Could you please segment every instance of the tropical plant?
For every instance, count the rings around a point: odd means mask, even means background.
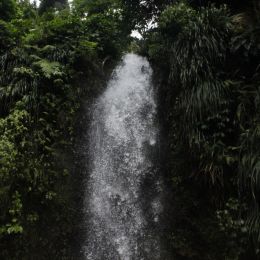
[[[109,56],[111,60],[116,58],[122,49],[122,41],[118,41],[118,37],[122,36],[120,14],[111,11],[107,13],[93,14],[86,19],[80,15],[67,9],[56,11],[51,8],[46,8],[41,16],[37,16],[36,7],[27,1],[18,2],[16,16],[10,17],[10,22],[0,21],[1,34],[0,67],[0,203],[0,259],[6,259],[39,258],[39,254],[43,258],[61,259],[72,255],[70,242],[75,231],[76,221],[79,213],[73,209],[78,202],[74,200],[73,185],[77,176],[72,175],[73,161],[73,143],[77,117],[82,97],[91,99],[99,90],[99,85],[103,86],[104,72],[102,66],[103,58]]]
[[[6,21],[10,21],[15,16],[17,9],[17,4],[15,0],[1,0],[0,3],[0,19]]]
[[[200,215],[210,228],[202,228],[198,231],[197,236],[202,236],[206,234],[212,239],[212,243],[220,244],[223,237],[217,230],[213,220],[207,217],[215,211],[221,214],[222,225],[239,224],[240,220],[232,222],[235,215],[240,215],[247,234],[251,234],[250,238],[241,233],[240,228],[233,226],[224,236],[233,243],[214,253],[216,258],[238,259],[247,254],[256,256],[259,246],[259,135],[259,35],[257,19],[254,19],[254,12],[230,16],[236,9],[229,10],[226,6],[218,7],[211,5],[205,7],[203,3],[192,3],[192,7],[184,1],[179,2],[166,8],[159,17],[158,28],[152,29],[147,35],[144,53],[148,54],[157,69],[157,75],[161,76],[159,92],[160,96],[161,107],[166,113],[161,121],[165,126],[169,145],[166,145],[167,169],[173,180],[178,179],[178,183],[173,185],[174,191],[179,197],[174,198],[175,203],[179,203],[184,197],[174,190],[179,189],[192,195],[194,202],[202,207],[209,207],[208,213],[204,216]],[[184,237],[177,236],[191,244],[189,248],[179,245],[178,251],[191,251],[194,257],[196,251],[187,231],[185,228],[172,233],[182,233]],[[233,208],[233,216],[223,216],[225,205],[230,205],[227,201],[231,196],[239,206]],[[193,191],[198,184],[203,186],[205,199],[195,196],[201,196],[199,191]],[[185,210],[198,214],[193,205],[186,205]],[[174,218],[186,219],[186,214],[174,213]],[[254,238],[256,252],[248,253],[252,248],[251,239]],[[200,225],[200,220],[194,216],[193,226]],[[227,238],[233,231],[238,239]],[[232,246],[238,249],[232,252]],[[200,253],[200,260],[204,257]],[[189,221],[185,220],[188,226]],[[248,216],[246,210],[250,212]]]

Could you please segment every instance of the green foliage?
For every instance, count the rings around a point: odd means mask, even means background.
[[[75,204],[70,186],[74,179],[72,157],[76,115],[79,110],[82,96],[91,99],[100,91],[99,84],[104,75],[104,60],[118,58],[127,45],[132,28],[147,31],[147,22],[151,20],[158,22],[158,26],[145,33],[145,40],[135,40],[128,49],[145,53],[153,63],[155,70],[160,77],[159,100],[160,118],[164,132],[165,143],[162,151],[165,162],[165,176],[170,180],[174,194],[170,202],[172,209],[172,225],[169,229],[172,252],[176,259],[252,259],[259,254],[260,235],[259,230],[260,158],[259,63],[260,57],[259,40],[259,4],[253,0],[249,3],[229,1],[234,9],[230,10],[225,6],[208,4],[209,1],[187,1],[155,0],[151,1],[89,0],[74,0],[71,11],[67,1],[42,1],[39,9],[28,1],[0,0],[0,197],[0,259],[39,259],[64,259],[72,256],[71,243],[78,214],[72,209]]]
[[[89,15],[96,14],[104,14],[110,10],[113,9],[118,9],[120,6],[120,2],[119,1],[109,0],[75,0],[74,3],[74,5],[76,9],[78,12],[82,12],[83,11],[88,12]]]
[[[248,256],[257,258],[259,251],[259,202],[260,180],[259,164],[260,160],[259,151],[259,65],[260,52],[259,45],[259,22],[256,18],[255,10],[247,9],[247,13],[241,13],[231,17],[226,6],[218,7],[211,5],[195,8],[183,1],[169,6],[159,16],[158,27],[147,33],[146,43],[143,50],[153,62],[161,79],[159,92],[160,96],[161,109],[163,113],[162,123],[165,127],[167,142],[165,149],[167,154],[167,170],[172,179],[178,179],[177,183],[173,183],[175,195],[172,204],[180,203],[188,197],[192,197],[196,206],[184,203],[184,214],[177,208],[174,219],[172,235],[175,239],[174,252],[179,256],[184,256],[190,259],[209,259],[199,251],[200,244],[196,242],[197,237],[210,237],[210,241],[204,242],[210,253],[212,259],[241,259]],[[194,231],[187,231],[184,225],[179,227],[183,218],[186,226],[191,225]],[[211,215],[217,214],[220,225],[219,230]],[[201,214],[196,211],[199,207],[208,209],[207,213]],[[204,189],[203,199],[201,193],[198,189]],[[193,216],[191,222],[185,216]],[[255,251],[251,250],[253,240]],[[219,246],[224,250],[215,250]],[[175,190],[182,190],[183,194]],[[191,236],[195,232],[197,236]],[[231,196],[233,200],[228,201]]]
[[[126,40],[125,33],[122,31],[120,13],[110,10],[85,17],[68,9],[62,10],[55,4],[39,10],[42,15],[38,16],[36,7],[27,1],[21,1],[17,6],[17,17],[12,16],[9,23],[0,20],[1,33],[0,68],[0,222],[0,259],[25,259],[29,258],[38,259],[60,259],[73,256],[71,240],[75,231],[76,222],[79,214],[73,209],[78,202],[74,200],[73,184],[77,176],[73,176],[73,143],[75,139],[76,116],[79,110],[82,98],[91,99],[99,90],[99,84],[104,77],[102,62],[105,57],[109,56],[111,60],[117,58]],[[58,8],[60,12],[53,12],[51,7]]]
[[[225,239],[227,243],[226,248],[229,250],[225,254],[227,259],[239,259],[241,255],[245,254],[248,249],[248,239],[249,233],[247,225],[245,219],[241,215],[237,215],[238,212],[245,212],[247,209],[245,205],[240,203],[237,199],[230,198],[226,204],[224,209],[217,211],[217,217],[219,224],[220,231],[224,233]]]
[[[16,2],[15,0],[1,0],[0,3],[0,19],[4,20],[5,21],[10,21],[15,16],[17,7]]]
[[[68,8],[69,4],[68,6],[68,1],[66,0],[42,0],[40,4],[39,11],[40,14],[43,14],[45,12],[50,11],[50,10],[55,8],[59,10],[63,9],[64,8]]]
[[[33,64],[33,66],[37,67],[43,75],[45,78],[50,79],[53,77],[62,77],[62,70],[61,66],[59,62],[51,62],[47,60],[41,59]]]
[[[226,8],[218,9],[214,7],[207,8],[203,8],[197,11],[183,3],[169,7],[163,12],[159,23],[160,33],[163,40],[163,44],[167,49],[164,54],[170,67],[169,80],[175,87],[175,92],[179,94],[174,107],[176,117],[179,116],[179,124],[176,130],[179,135],[187,140],[194,149],[206,149],[205,155],[211,155],[206,162],[205,157],[201,158],[201,171],[209,174],[214,182],[215,176],[220,176],[222,171],[218,166],[214,165],[219,163],[216,159],[219,149],[216,142],[218,138],[219,130],[223,130],[223,137],[226,135],[225,130],[225,121],[229,119],[221,117],[225,115],[218,112],[229,108],[228,100],[229,88],[229,83],[223,79],[220,72],[226,58],[226,47],[229,34],[229,20]],[[156,54],[151,58],[158,59],[156,47],[162,48],[155,42],[152,46],[152,52],[149,54]],[[207,128],[211,128],[217,123],[219,129],[215,129],[216,133],[208,132]],[[218,118],[215,113],[219,113]],[[211,137],[216,135],[216,139]],[[220,124],[224,124],[222,128]]]
[[[114,22],[119,19],[120,13],[117,13],[112,10],[105,14],[94,14],[87,19],[86,21],[86,25],[89,29],[89,32],[91,36],[89,40],[93,42],[96,37],[97,43],[97,48],[98,52],[101,56],[105,57],[105,54],[113,56],[116,56],[121,44],[118,40],[121,35],[121,31],[119,26],[117,22]]]
[[[21,177],[19,171],[19,166],[22,162],[18,161],[22,158],[19,153],[19,143],[24,141],[28,132],[27,124],[29,115],[25,110],[15,110],[6,118],[0,120],[0,132],[1,136],[0,147],[0,177],[1,175],[0,184],[0,189],[1,197],[5,198],[1,204],[1,216],[0,237],[4,235],[4,234],[21,233],[23,232],[23,228],[21,222],[22,210],[23,206],[20,193],[18,192],[12,184],[15,182]],[[9,195],[11,197],[8,199]],[[5,217],[10,216],[7,218]]]
[[[175,0],[122,0],[124,12],[124,16],[127,23],[126,25],[130,25],[132,28],[136,28],[140,30],[141,31],[147,27],[147,22],[157,18],[158,15],[170,4],[175,2]]]

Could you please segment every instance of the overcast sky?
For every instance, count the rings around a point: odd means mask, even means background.
[[[35,0],[38,5],[40,2],[40,0]],[[32,2],[34,2],[34,0],[29,0]]]

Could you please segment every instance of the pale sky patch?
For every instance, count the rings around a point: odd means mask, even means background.
[[[142,36],[137,30],[133,30],[135,31],[132,31],[131,36],[136,38],[141,39],[142,37]]]

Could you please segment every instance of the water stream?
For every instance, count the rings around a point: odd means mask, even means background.
[[[162,186],[156,165],[158,131],[156,125],[156,105],[153,87],[151,80],[152,76],[152,70],[147,60],[134,54],[128,54],[123,57],[121,64],[115,70],[104,93],[96,101],[92,110],[92,123],[89,131],[90,167],[90,175],[87,180],[85,200],[85,208],[87,232],[83,248],[85,259],[90,260],[154,260],[161,259],[159,225],[162,208],[160,195]]]

